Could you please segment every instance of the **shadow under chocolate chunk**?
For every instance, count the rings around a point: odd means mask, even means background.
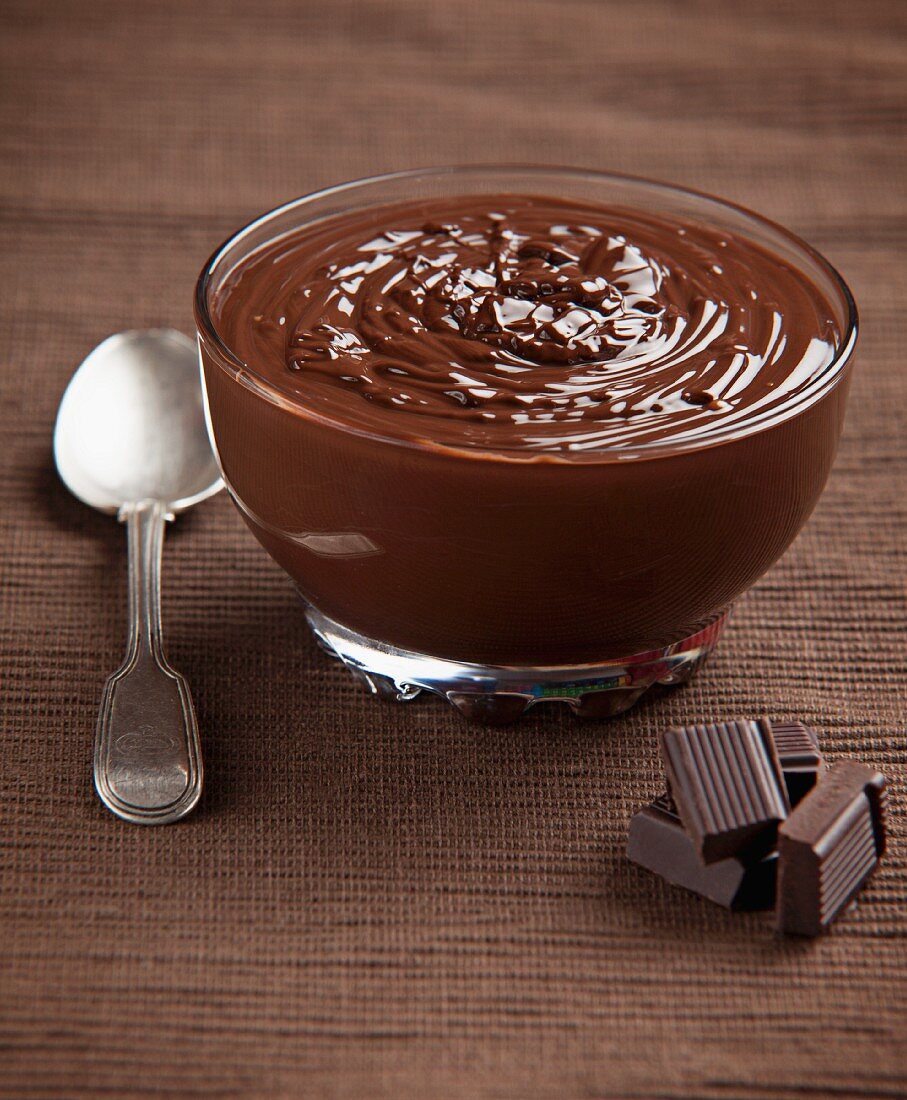
[[[767,854],[774,848],[778,826],[788,815],[789,803],[780,763],[770,729],[758,721],[745,720],[668,729],[660,738],[661,750],[673,798],[680,818],[701,860],[709,864],[731,857],[751,861]]]
[[[777,906],[777,924],[780,931],[809,936],[819,935],[852,900],[878,864],[885,846],[886,779],[881,773],[855,760],[844,760],[832,767],[822,781],[798,806],[778,831],[779,871]]]
[[[758,910],[771,908],[774,903],[777,858],[773,855],[750,862],[733,857],[706,864],[702,862],[695,845],[685,831],[670,797],[666,793],[635,814],[630,823],[627,853],[628,859],[671,882],[732,910]]]

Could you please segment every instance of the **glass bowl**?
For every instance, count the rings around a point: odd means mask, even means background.
[[[627,710],[652,683],[683,683],[699,668],[716,642],[730,606],[786,549],[812,511],[829,473],[843,421],[856,329],[856,309],[846,285],[827,261],[793,234],[745,209],[690,190],[626,176],[560,168],[481,166],[403,172],[348,183],[311,194],[263,215],[227,240],[206,263],[196,287],[196,318],[211,437],[230,494],[257,539],[292,578],[302,596],[308,621],[321,643],[380,695],[407,701],[425,689],[442,695],[472,719],[509,722],[539,700],[566,701],[580,717],[606,717]],[[333,420],[276,387],[250,362],[242,362],[217,332],[210,305],[233,271],[257,249],[310,223],[372,204],[481,193],[529,193],[644,208],[726,229],[769,250],[806,275],[828,300],[843,340],[830,365],[779,411],[700,439],[531,462],[518,455],[431,447],[363,431]]]

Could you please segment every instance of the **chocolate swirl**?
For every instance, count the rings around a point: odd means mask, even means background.
[[[460,447],[584,454],[693,437],[779,409],[831,363],[841,337],[824,297],[804,276],[754,243],[703,225],[636,210],[598,207],[554,199],[498,194],[360,210],[317,223],[269,245],[238,267],[215,303],[216,323],[226,341],[253,370],[290,396],[336,420],[387,436]]]

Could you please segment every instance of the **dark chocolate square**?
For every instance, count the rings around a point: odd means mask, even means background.
[[[853,899],[877,865],[885,846],[886,781],[881,773],[855,760],[844,760],[831,768],[824,779],[798,806],[779,830],[779,874],[777,904],[777,924],[781,931],[810,936],[819,935]]]
[[[773,855],[751,862],[732,857],[706,865],[702,861],[694,843],[686,833],[669,795],[664,794],[635,814],[630,823],[627,856],[632,861],[672,883],[734,910],[771,908],[774,902],[777,858]]]
[[[796,722],[781,722],[761,718],[760,723],[772,736],[782,769],[790,806],[796,806],[817,783],[825,769],[824,760],[819,748],[818,739],[814,731],[804,724]]]
[[[732,857],[753,861],[774,849],[778,825],[788,816],[789,804],[781,767],[771,734],[757,721],[744,720],[668,729],[659,739],[673,799],[682,822],[702,860],[708,864]]]

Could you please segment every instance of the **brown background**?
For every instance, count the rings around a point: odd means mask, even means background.
[[[907,1086],[904,797],[905,296],[905,5],[900,2],[769,3],[413,2],[3,3],[1,124],[0,495],[2,726],[0,733],[0,1092],[4,1096],[644,1097],[899,1096]],[[178,523],[166,545],[165,616],[173,663],[191,679],[204,738],[208,781],[203,806],[186,824],[149,831],[123,825],[100,809],[89,782],[92,733],[102,680],[118,663],[124,642],[124,532],[69,498],[52,471],[50,441],[55,409],[71,370],[96,342],[117,329],[164,324],[190,330],[193,277],[216,242],[255,213],[326,182],[416,164],[492,159],[562,162],[650,174],[721,193],[789,225],[827,253],[854,287],[864,325],[849,422],[827,493],[796,545],[743,603],[716,659],[698,682],[610,724],[581,725],[554,708],[503,731],[469,727],[435,701],[393,708],[368,700],[309,640],[287,581],[256,546],[223,496]],[[734,916],[666,886],[622,857],[628,816],[660,788],[654,732],[670,721],[763,712],[815,723],[830,754],[855,753],[883,767],[894,783],[891,854],[853,912],[823,942],[780,942],[765,915]]]

